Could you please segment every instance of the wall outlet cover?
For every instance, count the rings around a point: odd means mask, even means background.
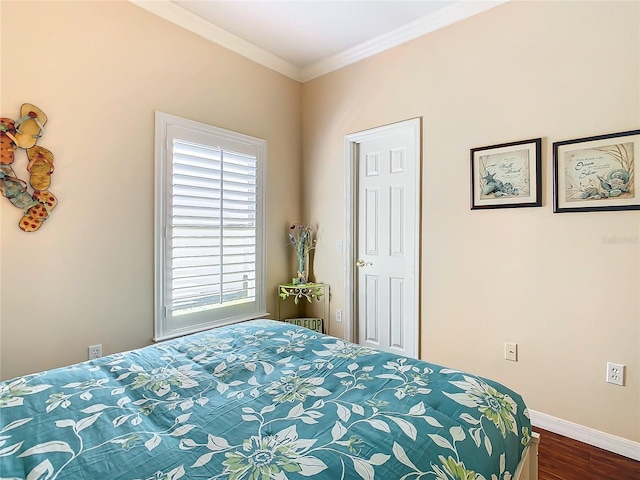
[[[607,369],[606,382],[622,386],[624,386],[625,366],[621,364],[611,363],[613,362],[607,362]]]
[[[102,357],[102,345],[100,344],[98,345],[93,345],[88,347],[88,359],[91,360],[96,359]]]

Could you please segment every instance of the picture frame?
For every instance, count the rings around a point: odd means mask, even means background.
[[[640,156],[640,129],[563,141],[553,143],[554,195],[554,213],[633,210],[640,210],[640,179],[635,173],[637,160]]]
[[[470,153],[471,161],[471,210],[484,209],[530,207],[542,207],[542,138],[525,140],[471,149]]]

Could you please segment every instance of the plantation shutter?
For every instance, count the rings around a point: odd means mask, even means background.
[[[166,124],[165,129],[165,177],[162,183],[165,191],[161,202],[164,207],[164,230],[162,250],[162,288],[155,290],[162,298],[157,304],[162,318],[160,331],[156,320],[156,337],[160,338],[265,315],[264,275],[262,208],[261,162],[265,147],[255,139],[212,127],[187,128],[183,125]]]

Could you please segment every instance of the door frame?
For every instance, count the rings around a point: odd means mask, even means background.
[[[417,155],[417,160],[415,180],[416,184],[415,213],[414,221],[416,226],[414,238],[415,246],[415,289],[414,310],[418,316],[417,325],[420,330],[420,308],[421,250],[420,246],[421,226],[421,175],[422,153],[421,145],[422,117],[418,117],[351,134],[346,135],[344,141],[345,175],[345,229],[344,252],[345,281],[344,300],[344,338],[349,341],[357,343],[357,328],[356,315],[358,307],[358,300],[356,296],[357,276],[355,265],[356,259],[358,214],[357,216],[358,180],[358,144],[362,142],[378,136],[396,128],[412,128]],[[415,336],[414,345],[416,353],[419,357],[419,330]]]

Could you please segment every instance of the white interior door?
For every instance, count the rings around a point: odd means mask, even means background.
[[[420,158],[419,119],[388,126],[362,133],[362,137],[356,143],[357,177],[355,249],[355,291],[357,295],[356,311],[357,323],[356,327],[358,343],[409,357],[418,358],[419,254],[419,198]]]

